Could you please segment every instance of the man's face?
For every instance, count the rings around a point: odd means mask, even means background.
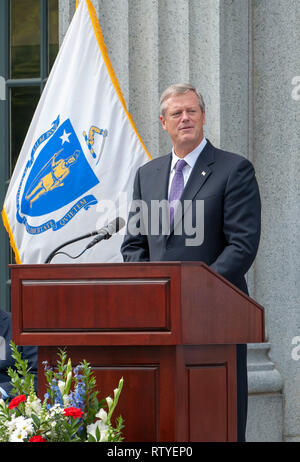
[[[166,106],[165,115],[160,117],[161,122],[164,130],[168,132],[172,141],[176,153],[179,157],[183,157],[197,147],[203,139],[203,127],[205,123],[205,114],[200,108],[197,96],[193,91],[190,91],[185,94],[176,95],[169,97],[166,101]]]

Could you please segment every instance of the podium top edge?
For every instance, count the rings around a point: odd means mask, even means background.
[[[147,265],[156,266],[193,266],[209,268],[209,266],[203,262],[195,261],[147,261],[143,262],[111,262],[87,263],[50,263],[46,264],[42,263],[36,264],[9,264],[8,267],[12,269],[18,268],[45,267],[49,268],[50,267],[89,267],[112,266],[122,266],[126,265],[135,266]]]

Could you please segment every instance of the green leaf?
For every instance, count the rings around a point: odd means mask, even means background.
[[[34,423],[34,426],[37,428],[39,428],[40,424],[40,420],[35,414],[31,414],[31,417]]]
[[[88,442],[96,442],[96,440],[93,435],[89,434],[88,435]]]
[[[99,427],[97,426],[95,434],[96,434],[96,440],[99,441],[100,441],[100,436],[101,438]]]
[[[117,387],[113,402],[109,410],[108,416],[108,420],[110,423],[111,418],[115,408],[117,405],[119,398],[120,395],[122,390],[124,381],[122,376],[119,382],[118,389]]]
[[[11,352],[12,356],[15,360],[14,369],[10,368],[8,370],[8,374],[11,380],[12,390],[12,395],[17,395],[21,394],[30,395],[34,390],[34,375],[29,373],[30,369],[28,366],[28,360],[23,360],[21,354],[16,346],[12,340],[10,343]]]

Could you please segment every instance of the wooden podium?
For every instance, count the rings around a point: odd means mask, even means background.
[[[124,376],[124,385],[115,416],[122,415],[125,421],[124,437],[126,442],[143,442],[236,441],[236,343],[264,342],[264,311],[262,307],[204,264],[195,262],[160,262],[153,263],[11,265],[13,338],[17,345],[39,345],[39,394],[44,395],[44,372],[42,362],[47,359],[50,365],[56,364],[58,347],[65,346],[74,366],[84,359],[91,363],[101,398],[111,395],[120,378]]]

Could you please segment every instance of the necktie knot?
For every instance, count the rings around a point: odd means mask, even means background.
[[[183,169],[187,164],[185,160],[181,159],[180,161],[179,159],[175,165],[175,171],[176,173],[181,172],[182,172]]]

